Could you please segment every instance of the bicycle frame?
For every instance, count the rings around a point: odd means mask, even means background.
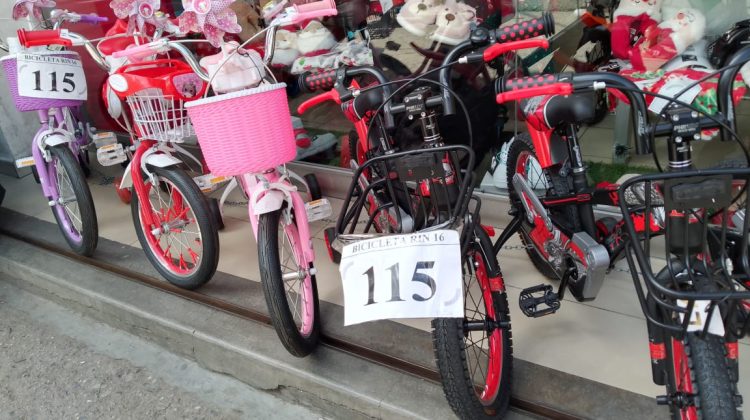
[[[63,121],[63,109],[54,108],[47,110],[37,110],[41,126],[33,139],[32,154],[42,189],[44,194],[50,201],[50,205],[55,205],[59,199],[57,190],[54,186],[55,181],[47,170],[47,164],[50,160],[47,148],[63,144],[67,144],[73,152],[77,152],[77,147],[76,140],[73,132],[66,128],[62,129],[58,127],[50,128],[50,119],[58,122]]]

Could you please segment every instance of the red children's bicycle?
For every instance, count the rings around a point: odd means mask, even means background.
[[[750,176],[747,165],[697,170],[693,163],[691,143],[706,129],[720,129],[723,140],[735,140],[735,119],[731,104],[731,87],[741,64],[750,59],[750,48],[736,55],[721,76],[719,85],[721,113],[707,117],[687,104],[665,97],[671,104],[662,111],[660,123],[650,123],[644,95],[631,81],[612,73],[591,73],[548,75],[497,81],[498,102],[521,100],[529,132],[517,136],[508,150],[508,166],[513,220],[493,246],[497,253],[513,234],[518,233],[534,266],[545,276],[560,283],[556,292],[550,283],[531,287],[521,291],[519,303],[524,315],[538,317],[558,311],[567,289],[579,301],[595,300],[607,274],[618,260],[626,257],[647,323],[654,383],[666,386],[667,394],[656,398],[659,404],[669,405],[674,419],[737,418],[742,400],[737,390],[738,372],[738,341],[750,328],[746,299],[750,298],[750,264],[748,260],[748,235],[750,223],[745,217],[747,206],[745,189]],[[595,105],[593,93],[614,88],[626,95],[632,105],[637,153],[652,153],[656,138],[666,137],[668,168],[664,173],[637,176],[620,185],[589,186],[578,137],[578,126],[593,116]],[[593,207],[596,203],[620,207],[622,219],[610,217],[596,218]]]

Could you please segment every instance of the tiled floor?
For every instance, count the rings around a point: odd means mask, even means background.
[[[517,302],[519,292],[526,287],[544,282],[528,261],[524,251],[519,249],[505,249],[499,257],[509,291],[513,324],[514,352],[515,357],[628,390],[650,396],[661,394],[663,390],[651,383],[645,322],[636,298],[632,281],[628,273],[617,270],[608,276],[598,298],[594,302],[580,303],[566,298],[560,311],[555,315],[537,319],[526,318],[518,309]],[[254,281],[259,281],[257,249],[239,191],[235,191],[230,197],[230,204],[225,210],[225,230],[220,233],[221,251],[219,270]],[[90,182],[97,208],[101,236],[129,245],[138,245],[133,228],[129,207],[119,201],[112,186],[106,184],[112,177],[103,177],[99,174],[91,178]],[[0,175],[0,182],[9,191],[2,206],[46,220],[52,220],[51,213],[32,177],[17,179]],[[313,223],[314,241],[317,259],[319,293],[320,299],[342,305],[343,299],[337,267],[328,260],[322,233],[325,222]],[[750,395],[750,345],[743,341],[740,352],[742,360],[740,389],[744,395]],[[406,320],[406,324],[426,330],[430,327],[428,320]],[[519,245],[518,240],[514,238],[508,246]],[[334,199],[334,208],[341,205]]]

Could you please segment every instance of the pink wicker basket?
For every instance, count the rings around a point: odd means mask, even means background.
[[[22,112],[29,111],[44,110],[52,108],[71,107],[81,106],[84,101],[43,98],[39,98],[23,97],[19,95],[17,81],[17,61],[15,55],[9,55],[4,57],[0,58],[8,83],[10,92],[17,110]],[[54,56],[79,58],[78,53],[71,51],[56,52]]]
[[[207,165],[213,174],[221,176],[231,176],[264,171],[293,160],[296,156],[296,145],[284,83],[277,83],[189,102],[185,105],[196,134]]]

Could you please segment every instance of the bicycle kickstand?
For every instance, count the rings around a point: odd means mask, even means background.
[[[511,221],[508,225],[503,231],[493,246],[493,251],[496,256],[499,253],[501,249],[510,238],[514,234],[520,229],[522,218],[523,217],[521,212],[516,212],[516,213]]]

